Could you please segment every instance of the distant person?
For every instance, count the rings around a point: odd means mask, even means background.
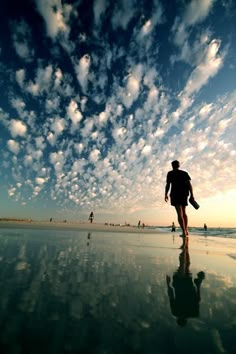
[[[172,314],[176,317],[177,324],[181,326],[186,326],[188,318],[195,318],[199,316],[199,306],[201,298],[200,295],[200,288],[201,284],[205,277],[203,270],[197,274],[197,278],[193,279],[192,275],[189,269],[190,265],[190,258],[187,246],[181,253],[179,257],[179,267],[172,277],[172,283],[170,276],[167,275],[166,279],[171,310]]]
[[[204,230],[206,233],[207,230],[207,226],[205,222],[204,224]]]
[[[52,222],[52,218],[50,218],[50,222]]]
[[[191,179],[187,172],[179,169],[180,165],[179,161],[176,160],[171,163],[173,170],[168,172],[166,180],[165,195],[165,201],[168,202],[168,193],[171,185],[170,197],[171,205],[175,207],[177,213],[178,219],[179,224],[182,230],[182,234],[180,236],[184,238],[188,237],[188,218],[186,212],[186,207],[188,204],[187,200],[190,192],[190,196],[194,199],[193,193],[193,189],[190,181]]]
[[[145,224],[143,222],[142,224],[142,228],[144,229],[145,228]]]
[[[176,231],[176,227],[174,222],[173,223],[172,221],[171,232],[175,232]]]
[[[140,219],[138,223],[138,228],[140,228],[141,223]]]
[[[93,223],[94,215],[94,214],[92,211],[89,216],[90,223]]]

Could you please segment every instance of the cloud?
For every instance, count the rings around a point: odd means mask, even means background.
[[[12,137],[20,136],[21,137],[25,137],[25,136],[27,132],[27,127],[22,121],[18,120],[12,119],[10,123],[10,127],[9,127]]]
[[[71,100],[67,109],[67,113],[73,124],[73,125],[77,125],[82,119],[83,118],[82,114],[79,110],[77,102],[76,102],[73,100]]]
[[[111,22],[114,30],[118,29],[120,27],[124,30],[126,30],[132,18],[135,14],[135,9],[133,0],[119,0],[118,4],[115,5],[115,7],[112,18],[111,17]]]
[[[48,134],[46,138],[48,142],[49,142],[51,146],[55,146],[57,138],[56,134],[51,133],[53,132],[48,132]]]
[[[219,50],[220,46],[220,42],[216,40],[213,40],[210,44],[208,50],[205,60],[205,61],[195,68],[187,82],[185,89],[185,90],[188,94],[192,94],[193,92],[197,92],[202,86],[208,82],[209,78],[215,76],[216,74],[219,70],[222,65],[223,61],[223,57],[218,55],[217,57],[217,54]]]
[[[13,187],[14,188],[10,188],[8,191],[9,198],[10,197],[14,196],[16,190],[17,189]]]
[[[192,0],[188,5],[185,12],[184,17],[184,23],[188,26],[190,26],[203,21],[209,14],[215,0]]]
[[[20,147],[19,143],[11,139],[10,138],[7,142],[7,146],[10,151],[16,155],[19,153]]]
[[[183,53],[186,47],[186,43],[188,40],[191,33],[191,30],[193,26],[201,22],[208,16],[211,9],[215,0],[192,0],[186,7],[182,18],[177,17],[172,28],[174,43],[181,48]],[[181,57],[184,58],[184,56],[182,53]]]
[[[45,183],[46,179],[41,177],[36,177],[35,180],[38,185],[43,185]]]
[[[149,155],[150,154],[152,149],[150,145],[145,145],[142,150],[142,154],[145,155]]]
[[[33,160],[32,156],[28,155],[25,155],[24,158],[24,162],[23,162],[26,167],[31,166],[33,161]]]
[[[219,53],[220,45],[221,44],[219,40],[212,40],[208,47],[204,60],[193,70],[188,79],[185,86],[184,90],[180,93],[179,97],[180,97],[181,104],[180,113],[187,108],[192,104],[192,100],[190,98],[191,95],[197,92],[207,83],[209,79],[217,74],[223,64],[224,52],[221,56]]]
[[[229,76],[225,82],[212,81],[221,70],[227,69],[226,40],[220,29],[215,26],[212,18],[212,26],[206,21],[209,14],[216,14],[213,1],[198,2],[189,1],[179,17],[170,16],[165,3],[154,0],[149,3],[142,2],[122,0],[113,4],[104,0],[89,1],[85,18],[83,13],[85,2],[78,1],[69,6],[58,0],[37,0],[37,10],[45,21],[47,38],[40,28],[42,21],[36,21],[37,29],[29,20],[27,41],[19,35],[15,44],[10,42],[8,56],[15,59],[4,63],[5,53],[1,57],[0,70],[4,80],[0,112],[2,156],[1,173],[12,198],[20,203],[35,203],[40,209],[43,201],[51,201],[57,211],[70,212],[70,217],[74,218],[73,209],[82,214],[92,208],[97,212],[127,218],[132,213],[135,221],[137,213],[156,214],[153,218],[157,223],[166,212],[163,196],[166,174],[171,167],[169,162],[176,158],[180,160],[184,169],[188,170],[192,178],[196,195],[201,199],[235,188],[235,168],[232,162],[236,155],[235,134],[235,118],[236,96],[228,82]],[[29,62],[26,58],[27,47],[33,60]],[[31,41],[36,32],[40,40]],[[17,21],[18,33],[21,25]]]
[[[159,1],[155,1],[154,4],[152,12],[152,16],[148,19],[146,20],[141,29],[140,34],[141,38],[144,37],[145,37],[153,31],[157,24],[162,24],[164,21],[163,9],[162,5]]]
[[[66,124],[65,120],[62,118],[55,118],[53,121],[52,125],[51,123],[51,128],[57,136],[61,134],[64,131]]]
[[[66,20],[68,20],[71,10],[72,12],[72,8],[70,5],[66,4],[62,5],[61,0],[35,0],[36,2],[37,8],[39,12],[44,19],[46,26],[47,35],[52,39],[55,40],[57,36],[60,32],[64,33],[69,34],[70,30],[69,26],[67,25]]]
[[[143,69],[141,64],[138,64],[132,68],[131,72],[126,79],[126,85],[125,90],[121,90],[121,95],[123,102],[123,104],[127,107],[125,108],[130,108],[134,102],[138,97],[139,96]]]
[[[100,154],[100,151],[97,149],[95,149],[91,151],[90,156],[90,158],[89,156],[91,162],[97,162],[99,158]]]
[[[25,71],[24,69],[20,69],[16,71],[16,80],[20,87],[23,87],[24,85],[25,75]]]
[[[108,7],[108,3],[107,0],[95,0],[93,6],[94,20],[96,25],[100,25],[102,16],[105,12],[107,7]]]
[[[77,64],[75,59],[75,69],[77,76],[77,78],[81,86],[83,92],[85,93],[87,89],[88,82],[88,78],[91,61],[90,56],[87,54],[86,53],[83,57],[82,56]]]
[[[64,165],[65,161],[65,154],[60,150],[61,151],[51,153],[49,157],[49,159],[51,163],[57,171],[61,171]]]
[[[31,62],[33,60],[34,56],[34,50],[31,46],[32,39],[31,38],[30,28],[28,24],[23,20],[17,22],[16,21],[11,23],[12,37],[13,41],[13,45],[18,56],[23,59],[27,62]]]

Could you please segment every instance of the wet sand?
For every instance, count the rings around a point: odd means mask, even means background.
[[[180,234],[179,230],[174,233],[164,231],[160,233],[160,229],[149,228],[147,227],[143,228],[132,225],[129,226],[125,225],[113,225],[101,223],[77,222],[61,222],[27,221],[0,221],[0,229],[18,229],[45,230],[78,231],[92,233],[123,234],[122,236],[130,234],[136,234],[142,236],[150,236],[156,247],[179,249],[182,244],[182,238],[178,236]],[[216,237],[192,234],[190,232],[188,246],[191,251],[199,254],[199,256],[204,253],[216,257],[214,262],[218,263],[217,257],[224,256],[235,262],[236,256],[236,239],[221,237]],[[149,238],[145,239],[148,243]]]
[[[144,228],[130,225],[131,226],[123,225],[115,225],[100,223],[78,222],[56,222],[34,221],[0,221],[0,228],[29,228],[38,229],[36,228],[45,229],[62,229],[71,230],[96,231],[106,232],[139,233],[144,233],[155,234],[158,232],[154,229],[150,229],[147,227]]]
[[[0,222],[0,284],[2,290],[0,296],[4,347],[10,348],[9,353],[18,352],[28,346],[30,353],[51,352],[64,353],[64,348],[68,348],[67,353],[155,353],[159,352],[176,354],[181,353],[235,353],[235,342],[234,338],[236,311],[235,305],[236,287],[235,263],[236,259],[236,239],[191,234],[189,238],[189,247],[184,251],[180,249],[182,241],[178,232],[174,233],[134,226],[118,226],[84,223],[28,222]],[[186,320],[185,328],[177,324],[177,316],[172,307],[173,302],[169,291],[175,287],[176,271],[180,275],[181,287],[181,298],[184,293],[184,302],[174,302],[179,314],[184,313]],[[198,275],[203,274],[200,298],[196,297],[195,285]],[[98,342],[107,344],[98,350],[94,348],[90,333]],[[190,313],[186,313],[185,309],[190,300]],[[170,279],[170,290],[167,285],[167,279]]]

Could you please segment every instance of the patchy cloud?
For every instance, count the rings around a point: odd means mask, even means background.
[[[104,0],[87,1],[85,14],[85,1],[36,0],[28,6],[32,17],[16,14],[9,19],[8,35],[9,43],[2,41],[1,55],[0,140],[2,149],[1,172],[8,198],[30,209],[32,201],[41,210],[43,200],[64,216],[67,212],[72,219],[78,213],[86,213],[91,209],[102,215],[117,219],[129,217],[136,221],[137,214],[152,215],[152,220],[162,223],[162,217],[170,218],[162,198],[166,175],[171,167],[170,162],[176,158],[181,161],[181,166],[191,174],[196,196],[201,200],[208,200],[218,193],[231,193],[235,188],[235,167],[232,162],[236,155],[235,135],[236,91],[234,79],[235,69],[230,58],[234,58],[235,44],[230,40],[232,33],[226,36],[219,25],[218,10],[226,11],[225,7],[214,1],[191,1],[184,3],[175,2],[175,11],[171,15],[165,2],[160,0],[141,2],[120,0],[114,3]],[[225,25],[230,33],[230,26],[226,20]]]
[[[63,4],[62,5],[61,0],[35,0],[36,2],[37,8],[39,12],[43,18],[45,22],[47,34],[50,37],[54,40],[56,39],[57,35],[61,32],[63,32],[69,34],[70,29],[68,25],[66,20],[68,20],[71,9],[71,6],[68,4]]]

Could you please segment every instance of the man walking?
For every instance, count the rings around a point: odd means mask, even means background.
[[[191,179],[187,172],[179,169],[180,165],[179,161],[176,160],[171,163],[173,170],[168,172],[166,181],[165,194],[165,201],[168,202],[168,194],[171,184],[171,188],[170,195],[171,205],[175,207],[177,214],[179,224],[182,230],[182,234],[181,237],[186,238],[188,234],[188,218],[186,212],[186,207],[188,204],[187,200],[190,191],[190,197],[194,198],[193,193],[193,189],[190,181]]]

